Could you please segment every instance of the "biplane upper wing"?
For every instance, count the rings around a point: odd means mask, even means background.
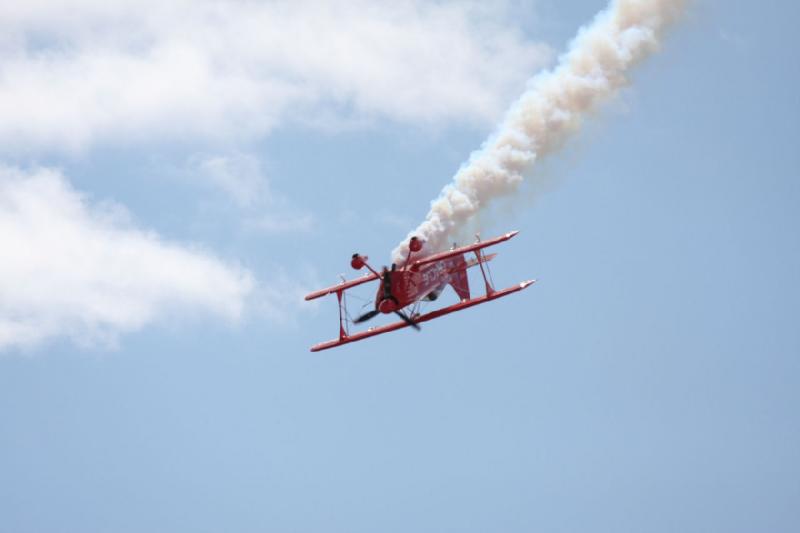
[[[343,281],[336,285],[313,292],[305,296],[305,300],[311,300],[341,291],[378,279],[376,274],[369,272],[360,278],[348,281]]]
[[[412,262],[411,269],[416,269],[424,265],[452,257],[458,256],[466,253],[471,252],[509,240],[519,233],[517,231],[512,231],[498,237],[484,241],[480,241],[466,246],[459,247],[446,251],[433,254]]]

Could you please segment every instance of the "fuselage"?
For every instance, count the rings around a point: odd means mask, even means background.
[[[376,295],[376,308],[385,313],[389,313],[412,304],[441,289],[448,283],[452,283],[454,275],[466,269],[466,261],[462,255],[417,267],[409,267],[408,265],[392,271],[385,270],[382,274],[382,280]],[[387,274],[389,279],[387,291]]]

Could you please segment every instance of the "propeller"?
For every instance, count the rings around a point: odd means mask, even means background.
[[[383,268],[383,299],[394,299],[394,296],[392,295],[391,288],[392,283],[391,278],[396,269],[396,264],[393,263],[390,271],[386,269],[386,267]]]
[[[415,330],[420,331],[421,327],[409,317],[404,313],[400,311],[395,311],[395,315],[396,314],[407,324],[415,329]]]
[[[375,317],[380,312],[377,308],[373,310],[369,311],[361,315],[354,320],[354,323],[360,323],[365,322]]]
[[[391,276],[396,270],[396,264],[393,263],[390,270],[385,267],[383,268],[382,277],[383,299],[391,299],[398,303],[391,291]],[[354,320],[354,323],[360,323],[365,322],[377,316],[380,312],[377,306],[375,309],[365,312]],[[404,322],[418,331],[422,328],[404,313],[401,311],[397,310],[393,312],[398,315]]]
[[[382,281],[383,299],[392,298],[391,289],[391,275],[389,270],[384,265],[382,275]],[[380,312],[376,305],[376,308],[370,311],[365,312],[354,320],[354,323],[363,323],[377,316]],[[396,265],[392,264],[392,272],[396,269]],[[354,254],[354,259],[358,255]]]

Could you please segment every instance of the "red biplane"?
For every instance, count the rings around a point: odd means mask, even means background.
[[[514,231],[486,241],[478,240],[473,244],[426,256],[412,262],[412,255],[421,251],[424,243],[415,236],[410,239],[408,256],[404,265],[399,268],[393,263],[390,270],[384,266],[380,274],[367,263],[367,257],[356,254],[352,255],[351,265],[356,271],[365,267],[370,271],[359,279],[342,282],[334,286],[311,293],[304,298],[310,300],[335,293],[339,302],[339,338],[311,346],[312,352],[328,349],[406,327],[420,328],[417,324],[457,311],[493,300],[521,290],[533,284],[535,280],[525,281],[502,290],[495,290],[484,264],[494,258],[496,254],[484,255],[482,249],[512,239],[518,232]],[[346,290],[374,280],[380,280],[373,309],[352,320],[353,323],[362,323],[382,313],[398,315],[402,320],[384,326],[374,327],[350,335],[348,325],[349,321],[344,294]],[[452,287],[460,299],[458,303],[420,315],[419,307],[422,302],[436,300],[441,292],[448,284]],[[485,285],[485,295],[472,298],[470,293],[467,269],[479,265]],[[475,257],[468,260],[464,256],[469,253],[474,253]]]

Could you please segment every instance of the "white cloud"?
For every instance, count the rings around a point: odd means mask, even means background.
[[[380,118],[412,122],[494,122],[528,77],[551,56],[548,47],[527,41],[503,2],[486,3],[464,0],[371,2],[367,0],[308,0],[268,2],[199,0],[79,1],[64,3],[30,0],[0,3],[0,143],[5,151],[79,150],[99,141],[162,138],[244,139],[263,134],[286,121],[328,127],[339,118],[349,123]]]
[[[67,336],[80,343],[113,342],[119,333],[136,330],[157,319],[176,314],[209,314],[235,322],[242,316],[247,300],[257,289],[254,279],[246,270],[223,262],[206,252],[167,242],[156,234],[133,226],[123,207],[112,203],[93,204],[72,188],[57,170],[39,169],[28,172],[0,166],[0,244],[4,252],[0,267],[0,349],[33,345],[52,337]]]

